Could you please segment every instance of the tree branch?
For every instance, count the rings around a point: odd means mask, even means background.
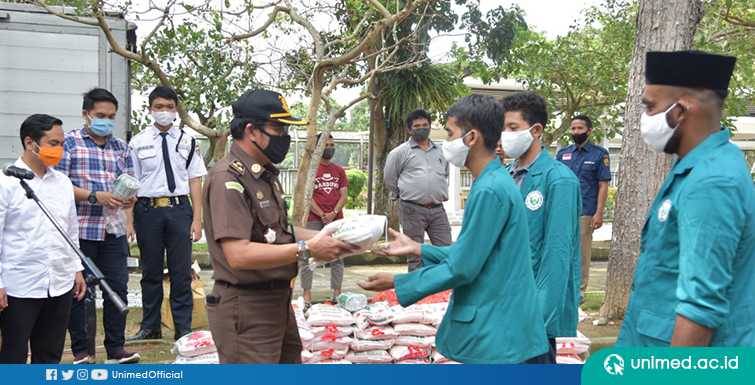
[[[62,12],[58,12],[49,7],[45,2],[39,1],[35,1],[34,3],[42,7],[49,13],[64,19],[75,22],[87,25],[95,26],[99,26],[98,22],[92,20],[88,20],[80,18],[67,15]]]
[[[253,37],[265,31],[274,21],[279,13],[286,13],[290,12],[290,7],[277,5],[270,14],[268,18],[263,25],[256,29],[243,34],[235,35],[228,38],[225,43],[229,45],[235,42]]]

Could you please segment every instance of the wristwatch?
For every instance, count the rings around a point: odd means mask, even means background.
[[[333,211],[334,214],[338,215],[340,212],[339,210],[335,209]]]
[[[299,260],[306,262],[308,261],[310,256],[310,252],[308,248],[308,246],[305,241],[298,241],[298,249],[296,255]]]
[[[93,189],[90,193],[88,198],[88,202],[92,204],[96,204],[97,202],[96,192]]]

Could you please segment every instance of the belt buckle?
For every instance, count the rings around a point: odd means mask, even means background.
[[[172,199],[169,197],[162,197],[160,198],[155,198],[155,201],[154,206],[158,208],[172,207],[173,205]]]
[[[434,208],[433,207],[433,205],[431,204],[422,204],[422,206],[423,206],[428,209]]]

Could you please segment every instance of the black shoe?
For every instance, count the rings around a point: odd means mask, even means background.
[[[140,331],[133,336],[128,338],[127,341],[138,341],[143,340],[162,339],[162,334],[160,330],[145,329],[141,329]]]
[[[182,337],[188,334],[192,333],[193,332],[189,329],[184,329],[182,330],[178,330],[176,331],[174,336],[176,341],[180,339]]]

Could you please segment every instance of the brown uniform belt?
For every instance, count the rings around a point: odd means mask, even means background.
[[[188,199],[186,195],[169,197],[145,198],[137,198],[142,202],[147,205],[152,207],[157,208],[173,207],[174,203],[176,205],[180,204],[181,200],[185,200]]]
[[[442,206],[442,204],[422,204],[404,200],[401,201],[403,202],[419,206],[424,207],[429,209],[436,208]]]
[[[245,284],[232,284],[225,281],[219,280],[215,280],[215,283],[221,284],[227,287],[234,287],[243,289],[256,290],[266,290],[287,289],[291,288],[291,280],[274,280],[266,282],[259,283]]]

